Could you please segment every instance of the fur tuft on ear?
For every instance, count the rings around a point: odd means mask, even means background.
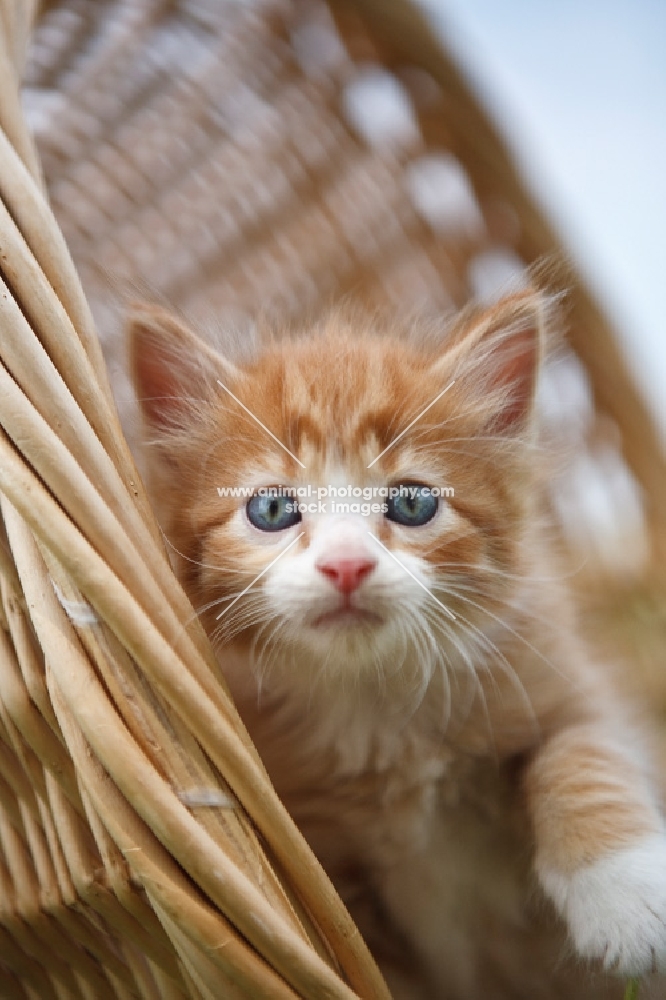
[[[494,434],[508,437],[520,435],[530,429],[538,377],[544,349],[544,318],[546,301],[540,294],[530,291],[507,297],[486,310],[466,318],[455,334],[455,345],[442,360],[457,382],[457,395],[482,414],[484,425]]]
[[[144,418],[154,432],[175,430],[187,423],[194,409],[220,391],[216,380],[236,382],[243,377],[241,372],[198,338],[181,320],[163,308],[149,304],[135,304],[130,309],[127,324],[131,375]]]

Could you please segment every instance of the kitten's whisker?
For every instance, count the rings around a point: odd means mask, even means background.
[[[216,634],[228,641],[232,637],[264,620],[267,615],[271,614],[270,610],[264,607],[252,607],[254,608],[243,609],[242,613],[232,615],[223,622],[218,623],[215,629]]]
[[[416,666],[420,667],[420,678],[415,675],[414,680],[416,685],[412,710],[412,714],[416,711],[422,702],[430,682],[432,673],[427,667],[431,660],[424,642],[423,629],[417,630],[415,623],[408,619],[403,623],[416,656]]]
[[[201,607],[193,607],[193,612],[185,620],[181,625],[178,631],[172,640],[172,644],[175,651],[181,636],[186,633],[190,625],[198,618],[208,610],[218,605],[228,597],[228,596],[218,598]]]
[[[452,595],[457,597],[461,600],[472,606],[489,617],[521,642],[543,662],[557,674],[568,682],[573,684],[573,679],[560,671],[551,660],[532,643],[519,633],[510,625],[505,621],[485,607],[475,602],[464,594]],[[448,593],[447,589],[443,587],[444,592]]]
[[[212,633],[221,645],[225,645],[232,641],[236,636],[250,628],[255,627],[262,622],[273,617],[273,613],[268,607],[260,607],[244,608],[241,613],[233,615],[216,625]]]
[[[466,669],[466,675],[473,683],[473,687],[469,687],[470,697],[461,715],[459,724],[463,725],[473,707],[473,690],[477,689],[489,737],[494,744],[494,736],[491,719],[487,705],[487,700],[478,673],[479,669],[485,669],[483,662],[474,665],[471,658],[470,652],[456,634],[456,630],[449,622],[442,619],[434,608],[428,607],[423,609],[428,618],[434,621],[442,631],[444,635],[455,647]],[[461,619],[460,624],[464,632],[475,641],[474,637],[466,626],[466,619]],[[457,676],[458,672],[454,670],[454,675]]]
[[[447,583],[446,589],[449,593],[454,594],[460,591],[467,591],[490,600],[514,615],[526,620],[537,623],[547,628],[553,629],[553,616],[546,617],[536,612],[522,601],[519,594],[506,597],[496,593],[495,588],[479,582],[475,584],[464,584],[457,581],[453,583]],[[458,594],[461,600],[466,599],[464,592]],[[483,606],[484,612],[490,612],[487,607]]]
[[[277,644],[273,644],[276,637],[280,632],[290,628],[291,624],[280,612],[272,612],[265,620],[251,647],[251,654],[253,669],[256,667],[261,673],[262,679],[266,680],[269,676],[276,663],[280,650]],[[271,630],[266,632],[267,628]]]
[[[491,640],[489,636],[473,623],[459,613],[459,620],[470,636],[474,637],[476,641],[492,655],[508,679],[515,687],[528,711],[528,716],[535,731],[535,735],[538,735],[540,727],[530,698],[517,672],[496,644]],[[488,611],[462,595],[456,594],[452,591],[444,591],[451,596],[456,596],[460,599],[469,603],[483,611]],[[522,639],[517,632],[500,619],[493,617],[512,632],[517,638]],[[488,676],[492,683],[496,683],[491,671]]]
[[[260,588],[255,591],[247,589],[244,591],[233,592],[229,594],[225,594],[196,609],[196,614],[200,615],[220,605],[225,601],[242,596],[249,596],[254,598],[259,597],[265,598]]]
[[[275,637],[285,625],[284,619],[279,614],[274,614],[265,621],[252,644],[250,651],[250,655],[253,672],[257,680],[258,690],[258,695],[260,699],[263,685],[268,679],[276,661],[279,650],[275,644],[271,652],[271,659],[266,660],[266,653]],[[260,635],[271,626],[272,627],[259,646]]]
[[[445,703],[445,714],[443,720],[443,733],[448,727],[452,707],[450,682],[447,663],[445,661],[445,652],[438,643],[428,623],[428,616],[420,613],[417,609],[410,609],[410,613],[408,618],[410,633],[422,642],[425,637],[428,646],[423,649],[423,660],[440,667],[439,673],[443,683]],[[419,692],[418,704],[420,704],[425,696],[427,689],[434,675],[434,669],[422,670],[422,679]]]
[[[255,576],[254,580],[249,584],[247,588],[235,597],[231,604],[220,613],[218,619],[227,613],[241,597],[251,589],[257,581],[263,577],[300,539],[305,534],[302,530],[285,548],[281,550],[275,558]]]
[[[418,579],[390,549],[381,542],[379,538],[368,530],[367,533],[397,564],[401,566],[404,571],[447,613],[452,620],[455,620],[455,616],[432,592],[429,588]]]
[[[513,573],[503,568],[485,564],[480,570],[477,564],[466,562],[461,562],[456,560],[431,563],[436,569],[470,570],[484,575],[488,573],[506,579],[525,584],[540,583],[557,583],[572,578],[578,570],[568,572],[555,576],[537,576]]]

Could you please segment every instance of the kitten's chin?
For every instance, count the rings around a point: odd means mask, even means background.
[[[377,627],[384,623],[382,618],[374,612],[359,608],[351,607],[342,607],[325,613],[316,617],[311,624],[314,629],[351,628],[360,628]]]

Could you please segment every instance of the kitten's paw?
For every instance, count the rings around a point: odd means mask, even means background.
[[[606,969],[622,975],[638,975],[653,971],[666,971],[666,836],[655,835],[641,841],[634,847],[615,852],[567,877],[559,874],[541,872],[541,881],[567,922],[574,945],[581,956],[592,959],[601,959]]]

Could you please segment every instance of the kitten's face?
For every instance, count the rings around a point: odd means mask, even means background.
[[[468,364],[470,332],[457,337],[455,347],[434,360],[397,339],[349,329],[334,316],[316,337],[282,342],[267,349],[254,366],[241,372],[207,358],[220,382],[199,383],[200,406],[176,415],[145,405],[150,424],[165,431],[160,446],[162,515],[171,541],[180,553],[183,580],[215,643],[246,647],[262,680],[280,677],[311,684],[313,678],[384,684],[391,678],[420,689],[441,657],[454,662],[467,655],[469,630],[479,621],[480,608],[497,609],[506,596],[506,578],[517,571],[518,543],[525,506],[525,447],[515,443],[525,429],[537,354],[533,330],[513,332],[513,349],[491,361],[496,371],[482,380],[478,363]],[[135,364],[143,397],[172,392],[174,384],[146,385],[139,356]]]

